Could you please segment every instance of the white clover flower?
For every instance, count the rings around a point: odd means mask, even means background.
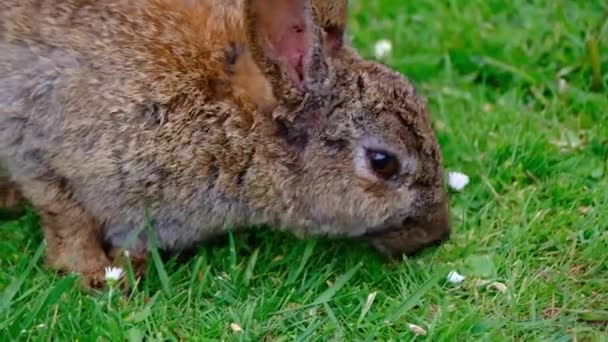
[[[392,51],[392,44],[390,40],[386,39],[382,39],[378,41],[377,41],[374,47],[374,51],[376,59],[383,59],[387,57]]]
[[[453,284],[458,284],[462,283],[465,279],[465,276],[462,275],[455,271],[451,271],[448,275],[447,278],[448,282],[452,283]]]
[[[105,278],[107,282],[118,282],[122,277],[124,273],[123,269],[119,267],[106,267],[105,270]]]
[[[449,174],[448,183],[451,188],[457,191],[460,191],[464,189],[468,184],[470,180],[469,176],[465,174],[458,172],[449,172]]]

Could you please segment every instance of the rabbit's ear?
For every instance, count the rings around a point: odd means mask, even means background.
[[[278,98],[285,98],[291,89],[295,88],[302,92],[314,91],[323,81],[327,76],[327,66],[321,42],[322,32],[317,22],[309,0],[246,0],[246,22],[249,47],[256,62],[273,85],[273,91]]]
[[[349,0],[312,0],[313,7],[315,8],[320,24],[325,33],[325,43],[327,44],[328,50],[332,55],[339,52],[345,44],[346,37],[345,33],[347,25]]]

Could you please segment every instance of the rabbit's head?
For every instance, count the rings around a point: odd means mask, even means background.
[[[411,254],[431,244],[438,243],[448,237],[450,230],[448,207],[440,149],[431,125],[425,102],[417,95],[411,83],[401,75],[378,63],[366,61],[351,54],[342,54],[336,49],[335,38],[342,39],[322,29],[307,0],[251,0],[246,3],[248,37],[252,56],[272,86],[277,105],[259,120],[259,144],[263,149],[255,160],[255,170],[247,175],[247,199],[266,219],[302,235],[320,235],[358,237],[366,239],[383,252],[390,255]]]

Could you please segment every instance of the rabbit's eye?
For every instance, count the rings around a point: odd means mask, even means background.
[[[388,180],[395,177],[399,172],[400,168],[400,164],[396,157],[386,152],[381,151],[367,150],[367,157],[369,161],[371,167],[376,174],[378,176],[383,179]]]

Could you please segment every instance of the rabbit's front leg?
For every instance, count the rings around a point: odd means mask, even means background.
[[[111,265],[110,260],[104,251],[101,236],[101,224],[74,200],[68,190],[68,185],[60,180],[51,180],[31,179],[22,183],[21,189],[40,215],[42,228],[47,241],[46,262],[50,267],[62,272],[75,272],[81,275],[85,287],[102,287],[105,283],[105,268]]]
[[[0,208],[7,210],[11,212],[16,212],[20,210],[23,199],[21,194],[19,190],[11,183],[6,179],[0,177]]]

